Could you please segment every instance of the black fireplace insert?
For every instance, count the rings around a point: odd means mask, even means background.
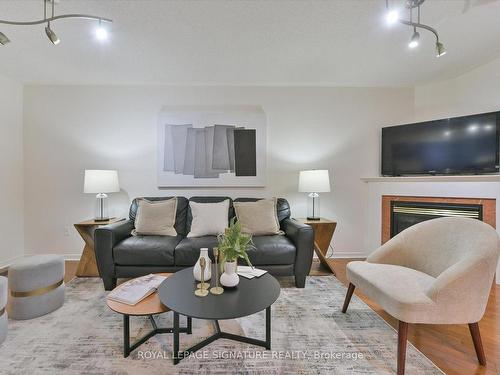
[[[418,202],[409,202],[391,201],[391,238],[406,229],[415,224],[428,220],[441,217],[463,217],[483,220],[483,207],[479,204],[465,204]]]

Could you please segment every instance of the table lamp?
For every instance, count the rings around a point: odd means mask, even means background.
[[[84,193],[89,193],[96,194],[97,201],[96,208],[95,221],[105,221],[109,220],[107,202],[107,193],[120,192],[117,170],[85,170],[84,185]]]
[[[308,193],[308,205],[307,220],[320,220],[319,193],[330,192],[329,170],[305,170],[300,172],[299,177],[299,192],[304,192]]]

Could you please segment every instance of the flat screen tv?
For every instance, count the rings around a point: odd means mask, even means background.
[[[485,174],[499,172],[499,142],[500,112],[487,113],[397,126],[386,127],[382,129],[382,175],[387,176],[417,175],[421,174],[436,175]]]

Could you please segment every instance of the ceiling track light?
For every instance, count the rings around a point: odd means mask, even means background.
[[[402,24],[413,27],[414,32],[412,36],[408,45],[411,48],[416,48],[419,44],[420,35],[417,31],[417,29],[421,29],[426,30],[430,32],[435,35],[436,40],[435,44],[436,52],[436,57],[442,56],[446,54],[446,50],[443,43],[439,39],[439,35],[436,29],[430,26],[420,23],[420,8],[425,0],[405,0],[405,6],[409,11],[409,20],[399,18],[399,15],[393,23],[397,21]],[[387,18],[388,22],[395,19],[394,12],[398,12],[394,9],[389,6],[389,0],[386,0]],[[416,22],[413,21],[413,9],[417,9],[418,13]]]
[[[50,24],[49,22],[45,28],[45,30],[46,34],[49,39],[54,45],[58,45],[60,42],[60,40],[53,30],[50,28]]]
[[[56,45],[60,43],[60,39],[52,29],[51,26],[51,22],[62,19],[82,19],[95,20],[99,22],[100,36],[105,35],[105,38],[99,38],[97,30],[95,35],[100,39],[105,39],[107,36],[107,30],[101,26],[103,22],[108,23],[112,23],[113,21],[107,18],[92,15],[82,14],[66,14],[55,16],[54,12],[54,8],[56,0],[42,0],[44,3],[44,12],[43,19],[31,21],[16,21],[0,20],[0,24],[14,25],[19,26],[30,26],[42,24],[47,24],[45,28],[46,35],[53,44]],[[4,45],[10,42],[6,35],[0,32],[0,44]],[[47,17],[47,3],[51,4],[51,17]]]
[[[103,27],[101,21],[99,21],[99,24],[95,31],[95,35],[98,40],[102,41],[107,40],[108,36],[108,32],[106,28]]]
[[[420,34],[416,31],[416,28],[414,28],[414,32],[410,40],[409,45],[408,43],[409,48],[414,48],[418,47],[420,38]]]
[[[58,45],[60,42],[60,40],[53,30],[51,29],[50,25],[50,21],[48,21],[46,26],[45,29],[46,34],[49,39],[54,45]],[[54,16],[55,8],[55,1],[53,0],[51,2],[51,14],[53,18]],[[50,0],[46,0],[44,3],[44,19],[46,19],[47,18],[46,13],[46,9],[47,1],[51,1]]]
[[[5,45],[9,43],[10,41],[8,37],[4,34],[1,31],[0,34],[0,43],[1,45]]]

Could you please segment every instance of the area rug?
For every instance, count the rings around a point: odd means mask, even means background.
[[[105,304],[106,294],[99,279],[77,278],[67,284],[65,305],[49,315],[27,321],[9,320],[8,338],[0,347],[0,369],[2,374],[117,374],[374,374],[394,374],[396,370],[397,333],[362,301],[354,295],[347,314],[340,313],[346,289],[334,276],[308,277],[306,288],[298,289],[290,286],[289,279],[280,280],[282,287],[281,295],[272,308],[272,350],[268,351],[254,346],[222,339],[214,342],[193,356],[174,366],[171,359],[172,334],[157,335],[137,349],[127,358],[123,358],[122,316],[111,311]],[[221,329],[234,333],[264,339],[264,312],[240,319],[221,322]],[[406,374],[443,374],[429,359],[409,343],[407,355]],[[180,334],[180,348],[187,348],[213,333],[213,325],[210,321],[193,320],[193,335]],[[143,317],[131,317],[131,335],[138,337],[150,330],[149,322]],[[172,312],[158,316],[159,325],[172,326]]]

